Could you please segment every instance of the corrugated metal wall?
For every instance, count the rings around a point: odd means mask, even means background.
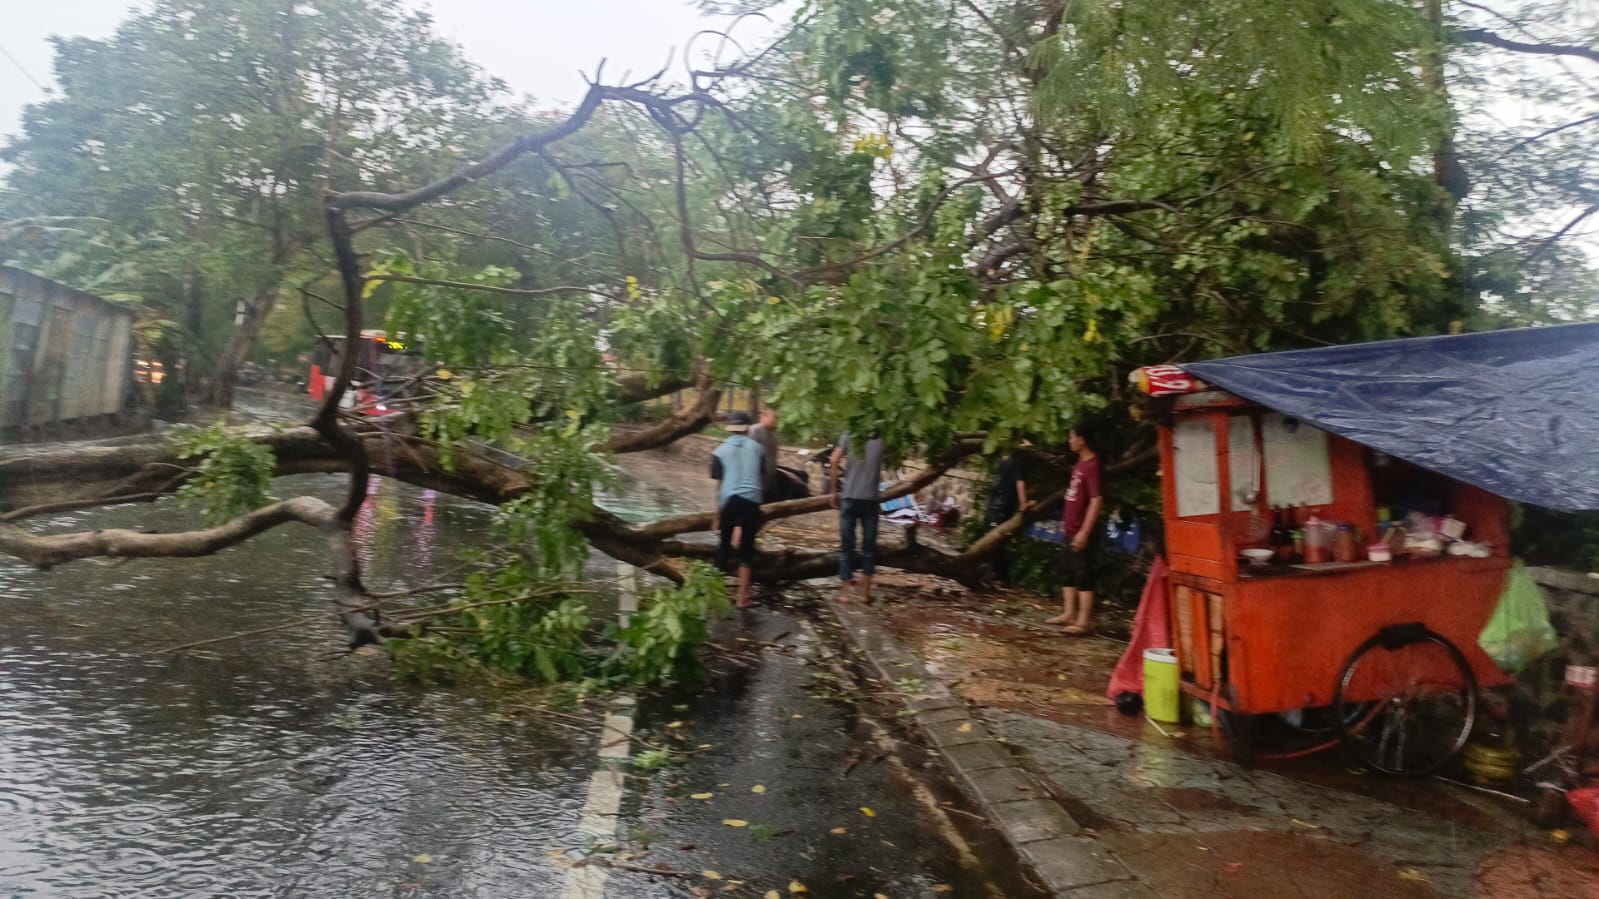
[[[36,427],[120,413],[130,393],[132,312],[91,295],[11,267],[0,266],[0,430]]]

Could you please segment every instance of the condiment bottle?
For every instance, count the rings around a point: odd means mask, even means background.
[[[1343,523],[1337,526],[1334,544],[1334,557],[1336,562],[1353,562],[1357,560],[1358,555],[1356,534],[1353,524]]]

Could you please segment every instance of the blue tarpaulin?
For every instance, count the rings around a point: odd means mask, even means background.
[[[1189,373],[1213,386],[1396,457],[1511,499],[1567,511],[1599,511],[1599,322],[1411,339],[1261,354],[1181,365]]]

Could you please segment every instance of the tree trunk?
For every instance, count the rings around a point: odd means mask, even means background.
[[[253,351],[267,317],[275,306],[279,285],[278,278],[272,278],[244,302],[242,319],[215,360],[206,383],[202,401],[207,405],[225,408],[231,407],[239,369]]]

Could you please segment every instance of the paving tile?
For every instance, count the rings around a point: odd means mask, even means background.
[[[961,745],[993,741],[987,729],[969,719],[959,719],[940,722],[925,726],[924,731],[935,746],[941,749]]]
[[[1135,880],[1128,880],[1103,883],[1069,889],[1062,895],[1068,899],[1161,899],[1161,895],[1149,887]]]
[[[1015,765],[1015,759],[995,742],[978,742],[950,747],[942,752],[946,760],[958,773],[981,770],[987,768],[1009,767]]]
[[[948,721],[962,721],[971,720],[966,708],[952,700],[949,704],[943,705],[923,711],[918,711],[915,717],[918,724],[925,727]]]
[[[1009,837],[1012,843],[1024,846],[1031,843],[1080,834],[1081,827],[1053,799],[1030,799],[1018,801],[987,804],[985,808],[987,813]]]
[[[1048,792],[1035,778],[1019,767],[987,769],[971,772],[966,775],[966,780],[976,794],[989,803],[1009,802],[1030,799],[1050,799]]]
[[[1062,837],[1029,843],[1021,847],[1022,853],[1032,864],[1036,872],[1050,889],[1058,893],[1098,884],[1132,880],[1132,875],[1128,868],[1107,851],[1093,838],[1076,836]]]

